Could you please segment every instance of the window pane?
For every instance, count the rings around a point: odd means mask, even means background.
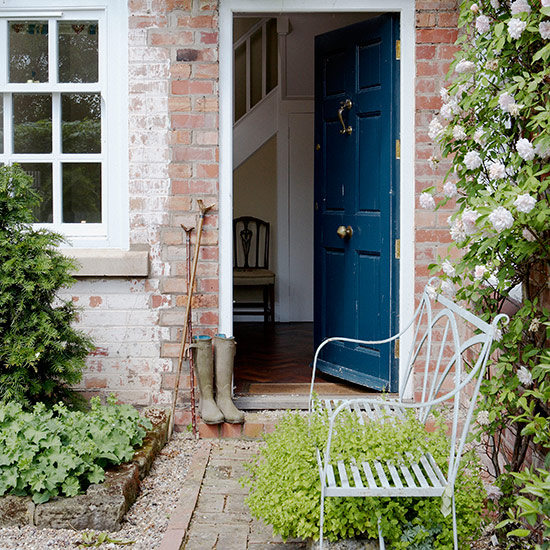
[[[63,223],[101,223],[101,163],[65,163],[62,165],[63,177]]]
[[[44,21],[27,22],[23,21],[9,21],[9,81],[14,83],[27,82],[48,82],[48,23]]]
[[[99,27],[97,21],[74,21],[72,22],[59,22],[58,30],[59,36],[59,82],[98,82],[98,41]]]
[[[51,95],[43,94],[13,94],[14,150],[15,153],[52,153],[52,99]]]
[[[62,147],[63,153],[101,153],[101,103],[99,94],[62,94]]]
[[[52,198],[52,165],[48,163],[21,163],[22,169],[32,177],[34,182],[33,187],[42,197],[42,201],[39,206],[34,208],[34,215],[37,222],[46,223],[53,223]]]

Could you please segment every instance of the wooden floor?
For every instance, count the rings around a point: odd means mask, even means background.
[[[256,322],[234,323],[234,335],[237,343],[234,373],[235,395],[268,395],[281,394],[308,395],[311,376],[311,365],[313,358],[313,323],[277,323],[273,325]],[[319,394],[346,395],[365,392],[365,390],[328,376],[318,375],[317,381],[322,389]]]

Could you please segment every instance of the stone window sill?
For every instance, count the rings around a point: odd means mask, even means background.
[[[144,250],[98,249],[65,249],[63,251],[66,256],[73,258],[78,262],[80,268],[72,274],[76,277],[147,277],[149,272],[148,251]]]

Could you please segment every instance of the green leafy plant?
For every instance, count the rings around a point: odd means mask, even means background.
[[[121,545],[131,545],[135,543],[135,541],[124,540],[120,539],[114,539],[110,537],[109,533],[105,532],[95,533],[91,531],[84,531],[82,534],[82,539],[78,547],[80,549],[92,547],[100,547],[103,543]]]
[[[31,411],[24,411],[21,404],[13,402],[0,405],[0,494],[31,495],[35,503],[44,502],[58,495],[73,496],[83,491],[91,484],[103,482],[105,468],[132,460],[136,446],[141,444],[146,433],[153,426],[148,419],[140,417],[136,409],[129,405],[116,405],[116,397],[110,396],[106,406],[101,405],[99,398],[92,398],[90,412],[72,411],[62,404],[58,404],[48,409],[41,403],[35,405]]]
[[[249,476],[242,481],[250,490],[247,502],[253,515],[273,526],[273,530],[285,539],[289,537],[319,538],[320,494],[319,472],[316,457],[316,448],[327,443],[327,415],[316,415],[308,426],[308,419],[298,413],[287,412],[272,433],[265,436],[266,443],[257,460],[249,465]],[[330,498],[325,501],[325,536],[331,540],[356,537],[362,535],[377,538],[379,516],[388,548],[403,549],[440,548],[452,548],[452,525],[450,517],[444,517],[441,511],[442,500],[438,498],[423,499],[403,498]],[[335,462],[355,457],[359,460],[381,457],[400,463],[398,453],[410,450],[413,455],[427,451],[431,453],[444,470],[449,451],[448,442],[443,421],[438,421],[436,430],[428,436],[423,426],[411,416],[402,423],[386,422],[382,424],[370,422],[361,425],[354,414],[343,414],[336,427],[331,456]],[[456,502],[460,540],[467,541],[478,535],[481,523],[484,493],[479,474],[479,467],[473,454],[463,457],[463,465],[456,487]]]
[[[76,402],[76,394],[68,387],[81,379],[85,358],[93,347],[89,337],[72,326],[77,314],[74,304],[59,297],[59,290],[75,282],[70,274],[76,267],[73,261],[63,255],[57,247],[63,240],[61,236],[43,229],[32,229],[33,209],[39,202],[39,197],[32,188],[33,179],[17,166],[2,166],[0,172],[0,402],[16,401],[26,406],[39,402],[53,404],[60,401]]]

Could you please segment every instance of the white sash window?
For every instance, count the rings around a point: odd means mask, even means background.
[[[0,66],[1,115],[0,162],[4,164],[19,163],[33,178],[35,187],[44,200],[35,213],[37,224],[62,233],[77,247],[127,247],[128,218],[127,195],[127,24],[125,10],[115,4],[111,7],[66,0],[53,9],[48,9],[49,1],[7,1],[0,9],[0,54],[4,61]]]

